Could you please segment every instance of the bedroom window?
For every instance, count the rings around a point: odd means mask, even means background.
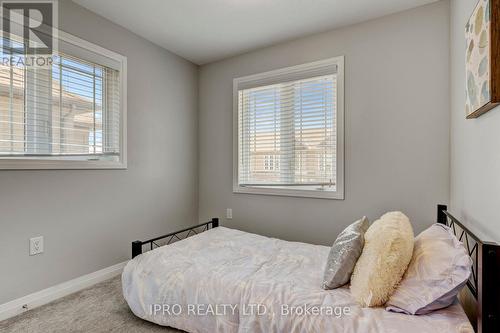
[[[247,193],[343,199],[343,78],[344,57],[338,57],[326,60],[235,79],[234,90],[234,192],[239,193]]]
[[[126,168],[125,116],[126,112],[125,98],[126,58],[122,56],[65,33],[59,32],[59,51],[51,57],[51,64],[40,67],[30,66],[16,59],[23,57],[22,53],[9,52],[9,48],[2,44],[1,51],[2,59],[11,58],[15,61],[4,61],[0,63],[0,169],[81,169]],[[22,42],[4,39],[2,43],[16,44],[16,48],[22,47]]]

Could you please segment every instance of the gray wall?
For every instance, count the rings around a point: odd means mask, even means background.
[[[233,208],[233,220],[223,222],[228,226],[285,239],[316,243],[330,244],[342,228],[363,214],[373,220],[388,210],[401,210],[409,215],[417,232],[435,221],[435,204],[449,200],[449,1],[440,2],[345,28],[277,45],[201,67],[199,89],[200,98],[199,141],[199,211],[201,219],[225,215],[225,208]],[[318,60],[339,55],[346,55],[345,166],[345,201],[240,194],[232,194],[232,78]]]
[[[197,220],[197,67],[192,64],[82,8],[66,0],[60,2],[60,27],[65,31],[122,54],[128,57],[128,170],[102,171],[95,170],[79,171],[0,171],[0,304],[13,299],[126,260],[130,257],[130,241],[174,230]],[[45,254],[28,257],[28,238],[38,235],[45,235]]]
[[[449,200],[449,3],[445,1],[368,22],[274,46],[199,68],[194,65],[69,1],[60,1],[60,28],[70,33],[128,56],[128,170],[42,171],[0,171],[0,265],[4,270],[0,277],[0,304],[16,298],[126,260],[130,255],[130,241],[172,230],[200,219],[224,215],[226,208],[233,208],[234,220],[223,222],[232,227],[287,239],[329,244],[343,227],[362,214],[374,219],[388,210],[402,210],[409,214],[418,232],[434,220],[435,203]],[[342,201],[232,194],[232,78],[335,56],[346,55],[346,200]],[[28,257],[28,237],[45,235],[45,254]]]
[[[451,39],[451,196],[451,211],[473,227],[474,231],[482,233],[485,237],[495,241],[500,241],[499,214],[500,192],[500,108],[495,109],[474,120],[465,120],[465,39],[464,35],[465,25],[472,12],[476,2],[468,0],[452,0],[451,5],[451,29],[450,33]]]

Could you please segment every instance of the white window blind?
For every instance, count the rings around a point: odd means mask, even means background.
[[[0,155],[40,155],[44,156],[71,155],[113,155],[119,153],[119,74],[117,70],[86,62],[72,57],[62,54],[53,57],[53,65],[49,68],[30,68],[20,65],[0,64]]]
[[[21,43],[11,40],[3,39],[0,56],[4,59],[12,58],[14,61],[1,61],[0,66],[0,160],[30,161],[34,160],[87,161],[121,162],[121,133],[122,107],[121,70],[87,60],[77,55],[64,53],[64,48],[85,55],[93,54],[95,59],[102,59],[112,63],[108,57],[99,55],[78,45],[76,37],[69,36],[65,38],[76,38],[71,45],[67,40],[59,42],[63,50],[52,56],[52,65],[38,67],[26,65],[21,60],[24,54],[14,54],[5,44],[20,47]]]
[[[338,93],[339,67],[335,65],[307,70],[275,75],[263,75],[257,79],[246,81],[237,85],[238,139],[237,187],[242,188],[267,188],[310,191],[337,191],[339,165],[338,152]]]

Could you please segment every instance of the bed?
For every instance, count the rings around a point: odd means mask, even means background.
[[[426,315],[414,316],[389,312],[382,308],[360,308],[351,297],[348,286],[333,290],[320,289],[325,262],[331,247],[285,241],[218,226],[218,219],[210,222],[179,231],[190,237],[166,246],[157,246],[162,238],[168,243],[174,240],[180,240],[179,232],[133,244],[133,259],[125,267],[122,278],[124,296],[132,311],[136,316],[163,326],[169,326],[189,332],[400,332],[412,333],[433,332],[473,332],[473,326],[462,306],[458,301],[450,307]],[[498,312],[498,300],[485,300],[492,305],[486,305],[482,290],[485,286],[483,270],[486,266],[483,261],[483,245],[490,246],[477,239],[471,253],[476,270],[468,285],[478,313],[477,327],[479,332],[496,332],[496,316]],[[438,214],[439,222],[448,224],[467,238],[476,237],[441,207]],[[151,251],[140,254],[145,245],[150,245]],[[493,249],[497,263],[499,253],[496,244]],[[499,291],[495,284],[491,290]],[[498,280],[498,266],[495,273]],[[195,231],[202,227],[203,232]]]

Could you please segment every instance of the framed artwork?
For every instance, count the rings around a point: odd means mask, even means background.
[[[467,119],[476,118],[497,106],[500,105],[500,0],[479,0],[465,28],[466,46],[466,101],[465,106]]]

